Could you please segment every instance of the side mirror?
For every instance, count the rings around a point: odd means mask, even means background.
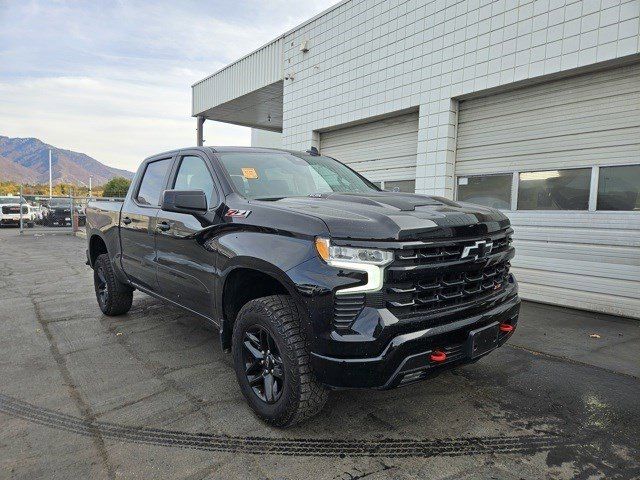
[[[161,209],[164,211],[171,212],[191,214],[197,214],[207,212],[207,199],[205,193],[201,190],[165,190],[163,193]]]

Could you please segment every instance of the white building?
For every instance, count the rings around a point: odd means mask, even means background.
[[[468,0],[345,0],[193,86],[193,115],[199,118],[200,135],[205,118],[277,132],[263,141],[303,151],[311,146],[346,163],[385,188],[415,191],[497,206],[510,217],[515,229],[517,256],[513,263],[523,298],[640,318],[640,0]]]

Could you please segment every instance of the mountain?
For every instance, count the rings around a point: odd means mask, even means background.
[[[0,181],[12,181],[26,183],[49,183],[49,149],[52,149],[52,175],[54,184],[65,183],[80,184],[88,184],[90,175],[93,177],[93,185],[102,185],[115,176],[121,176],[129,179],[133,177],[133,172],[110,167],[85,154],[55,147],[47,144],[35,138],[12,138],[0,135]]]

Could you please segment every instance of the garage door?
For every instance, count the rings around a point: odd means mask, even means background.
[[[346,164],[372,181],[378,182],[383,181],[415,180],[418,128],[418,113],[413,113],[400,116],[322,133],[320,137],[321,153],[335,158]]]
[[[457,198],[503,206],[514,224],[517,255],[513,262],[513,269],[521,283],[522,297],[534,300],[640,318],[640,175],[640,66],[636,65],[551,82],[514,91],[460,102],[456,162]]]

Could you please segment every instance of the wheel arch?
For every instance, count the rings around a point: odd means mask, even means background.
[[[227,350],[231,347],[233,327],[239,311],[249,301],[266,296],[282,294],[290,296],[299,307],[303,313],[307,314],[306,307],[300,299],[295,285],[285,272],[274,265],[262,260],[253,258],[246,261],[236,258],[236,264],[226,270],[221,283],[219,311],[221,315],[220,338],[223,349]]]
[[[97,258],[100,254],[109,254],[107,246],[105,241],[99,234],[95,234],[90,237],[89,243],[89,259],[90,265],[93,269],[93,267]]]

